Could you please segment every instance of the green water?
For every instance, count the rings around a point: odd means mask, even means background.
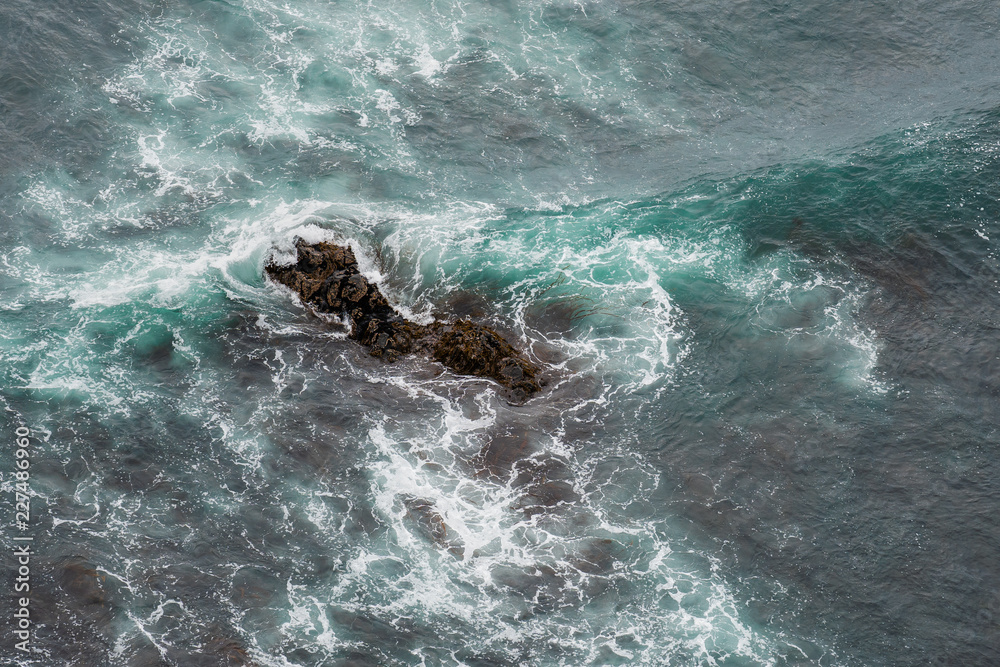
[[[86,2],[69,9],[18,1],[0,10],[0,354],[5,430],[31,429],[33,655],[0,647],[11,665],[990,665],[998,660],[997,473],[1000,301],[998,9],[975,2],[824,5],[617,2],[601,3]],[[508,406],[492,384],[414,357],[385,365],[261,275],[267,257],[288,257],[295,237],[348,243],[392,303],[414,320],[468,316],[496,327],[548,369],[548,388],[524,406]],[[4,450],[0,488],[13,498],[14,452]],[[446,542],[433,539],[437,520],[448,526]]]

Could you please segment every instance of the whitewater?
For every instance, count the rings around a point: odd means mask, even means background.
[[[14,647],[13,583],[5,590],[1,655],[9,665],[501,666],[514,665],[991,665],[1000,660],[998,539],[1000,411],[1000,41],[1000,7],[967,0],[894,4],[462,1],[94,0],[60,8],[16,0],[0,8],[0,421],[6,441],[31,431],[31,526],[20,533],[5,505],[4,540],[32,536],[31,652]],[[350,338],[343,320],[315,313],[262,272],[267,261],[290,261],[297,239],[350,245],[365,276],[411,321],[468,318],[494,328],[545,370],[549,384],[524,404],[510,404],[495,381],[464,376],[417,355],[386,364]],[[15,448],[0,453],[0,492],[5,500],[17,494]],[[3,557],[4,581],[14,582],[17,560]]]

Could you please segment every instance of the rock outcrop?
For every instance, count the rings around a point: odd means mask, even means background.
[[[355,256],[350,248],[326,242],[310,244],[300,238],[296,243],[297,256],[295,264],[282,265],[270,261],[264,268],[268,276],[291,289],[307,304],[319,312],[345,316],[350,324],[350,337],[369,348],[370,354],[390,362],[408,353],[425,354],[458,373],[493,379],[507,389],[509,400],[520,403],[539,390],[538,369],[493,329],[467,320],[448,323],[440,322],[424,325],[408,321],[390,306],[378,288],[361,274]]]

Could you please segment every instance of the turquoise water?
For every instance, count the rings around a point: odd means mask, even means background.
[[[974,2],[862,4],[583,2],[85,2],[64,8],[17,0],[0,8],[0,396],[9,441],[19,425],[32,429],[32,657],[5,643],[0,654],[14,665],[991,665],[1000,660],[997,464],[1000,382],[1000,103],[998,7]],[[412,319],[469,315],[496,327],[550,369],[547,389],[523,406],[507,405],[489,381],[461,377],[420,358],[385,365],[261,276],[268,256],[287,256],[296,237],[349,243],[388,298]],[[4,449],[0,486],[13,498],[14,451]]]

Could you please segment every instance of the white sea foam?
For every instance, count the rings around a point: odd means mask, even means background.
[[[572,214],[533,219],[531,224],[505,229],[503,234],[485,231],[505,219],[489,208],[471,213],[454,210],[449,215],[421,218],[411,217],[383,242],[399,260],[417,267],[419,278],[424,285],[430,282],[419,268],[429,262],[451,267],[447,273],[433,276],[440,281],[435,291],[449,291],[459,287],[453,281],[464,272],[482,271],[483,262],[495,275],[525,275],[520,279],[510,280],[506,295],[515,320],[524,323],[525,311],[551,292],[570,298],[585,298],[591,305],[587,319],[592,333],[571,339],[552,339],[548,342],[563,347],[575,358],[590,357],[594,363],[633,375],[636,388],[668,379],[683,355],[681,317],[662,284],[658,266],[670,266],[692,260],[690,256],[680,258],[677,247],[667,247],[657,238],[635,238],[625,234],[611,234],[574,224]],[[569,240],[582,231],[582,243]],[[465,258],[476,258],[475,263],[466,264]],[[610,336],[600,333],[610,327]]]
[[[390,434],[383,422],[369,432],[377,452],[371,463],[375,506],[392,527],[394,555],[408,563],[407,573],[400,580],[381,580],[382,593],[390,598],[383,611],[393,617],[465,617],[489,648],[502,652],[513,642],[544,640],[557,642],[577,660],[598,660],[602,650],[617,650],[614,637],[632,636],[636,644],[627,650],[637,664],[659,664],[677,652],[699,662],[727,652],[767,663],[765,643],[739,619],[735,604],[722,581],[710,571],[683,565],[656,523],[627,523],[598,504],[599,492],[584,493],[580,507],[595,523],[585,526],[524,516],[516,507],[521,491],[514,487],[470,478],[461,463],[496,423],[496,414],[463,415],[458,405],[445,405],[440,419],[421,433],[410,425],[399,435]],[[589,589],[600,581],[629,581],[640,590],[661,591],[656,595],[636,594],[630,610],[608,618],[587,617],[585,632],[573,610],[591,603]],[[629,555],[601,574],[579,569],[589,540],[601,537]],[[419,498],[438,517],[447,531],[444,544],[435,544],[407,507],[406,498]],[[548,596],[556,608],[538,616],[528,611],[516,624],[500,621],[523,606],[547,605]],[[500,580],[522,578],[526,588],[521,602]],[[621,472],[643,486],[656,480],[640,468]],[[348,568],[361,586],[369,580],[369,565]],[[656,599],[665,594],[678,602],[674,612],[661,607]],[[542,572],[551,572],[549,583],[532,583]],[[576,639],[565,635],[566,628],[576,629]]]
[[[86,199],[68,177],[42,176],[25,194],[26,201],[60,223],[64,240],[79,241],[119,225],[155,230],[157,212],[192,231],[152,241],[128,240],[101,265],[71,278],[40,267],[26,278],[68,302],[80,322],[32,372],[26,386],[44,397],[73,395],[117,417],[163,401],[158,393],[137,388],[121,359],[159,309],[178,311],[225,294],[202,310],[235,305],[260,311],[254,326],[268,336],[254,353],[263,381],[248,406],[233,398],[232,374],[198,355],[211,347],[172,330],[173,351],[191,364],[188,387],[168,405],[211,434],[209,454],[225,454],[249,489],[259,490],[276,456],[270,432],[277,411],[293,408],[311,386],[330,387],[328,364],[351,364],[347,357],[308,364],[293,342],[277,350],[265,346],[299,332],[296,324],[276,324],[289,314],[260,275],[266,256],[291,261],[294,237],[352,244],[365,276],[384,284],[387,297],[408,317],[428,322],[434,307],[461,290],[486,289],[497,310],[491,314],[531,350],[545,345],[562,353],[561,369],[607,388],[562,404],[564,422],[541,437],[529,413],[499,403],[493,384],[445,375],[418,378],[401,367],[346,369],[421,406],[420,417],[376,419],[354,446],[363,451],[368,496],[349,500],[370,505],[385,532],[357,539],[346,534],[347,519],[323,480],[281,480],[277,487],[303,504],[282,503],[284,521],[299,511],[316,530],[318,541],[343,556],[343,570],[332,584],[305,585],[293,567],[287,577],[287,604],[274,613],[280,642],[330,652],[371,648],[331,621],[331,607],[460,636],[453,644],[482,646],[514,662],[519,646],[539,646],[564,664],[595,664],[618,657],[637,665],[714,662],[719,655],[770,663],[770,640],[743,621],[731,586],[670,527],[670,517],[635,519],[626,509],[657,488],[658,474],[641,458],[628,455],[630,433],[605,433],[608,442],[581,442],[565,435],[574,418],[599,430],[601,413],[629,394],[666,391],[689,351],[685,315],[672,298],[670,281],[686,272],[768,291],[789,290],[774,272],[732,278],[737,233],[725,227],[694,237],[647,225],[622,202],[590,204],[572,191],[535,191],[529,171],[515,171],[535,210],[514,210],[449,194],[470,187],[461,169],[442,164],[441,191],[419,185],[420,205],[369,204],[354,180],[383,173],[419,179],[429,173],[409,133],[425,119],[410,86],[453,87],[450,74],[481,66],[499,69],[498,96],[520,110],[536,101],[511,82],[548,77],[559,96],[588,101],[581,109],[610,124],[620,112],[645,109],[642,99],[616,85],[592,63],[553,37],[538,7],[514,3],[512,20],[524,36],[520,51],[467,45],[491,17],[461,3],[443,3],[433,21],[414,21],[416,9],[371,10],[346,20],[323,2],[294,7],[254,0],[232,9],[252,36],[247,51],[195,22],[171,15],[148,24],[149,53],[104,86],[122,111],[122,145],[108,163],[133,165],[135,172]],[[523,511],[528,492],[514,480],[477,475],[470,460],[505,426],[532,432],[535,461],[554,456],[571,471],[572,501],[533,513]],[[159,624],[173,615],[195,627],[201,621],[172,597],[157,594],[140,612],[133,609],[113,651],[123,656],[132,637],[145,637],[163,657],[174,647]],[[87,319],[116,307],[134,307],[135,327],[120,333],[108,358],[90,359]],[[344,162],[303,192],[287,171],[318,148]],[[143,500],[120,493],[107,507],[108,531],[127,545]],[[222,484],[202,500],[209,515],[237,516],[249,493]],[[544,330],[534,308],[575,302],[568,331]],[[294,664],[248,631],[246,641],[255,661],[269,665]],[[643,111],[631,119],[658,133],[678,120],[675,113]],[[828,313],[830,331],[855,333],[840,307]],[[628,604],[611,609],[601,591],[621,586]],[[588,548],[613,550],[604,566],[587,565]],[[593,471],[617,455],[622,463],[608,480]],[[556,115],[539,119],[557,134],[573,130]],[[252,157],[272,150],[285,162],[275,167]],[[440,664],[431,647],[414,648],[425,664]],[[240,628],[246,611],[227,601],[234,627]],[[319,93],[304,82],[319,76],[333,81]],[[239,182],[257,186],[244,207]],[[192,466],[212,466],[211,456],[199,451]],[[206,94],[212,86],[230,86],[226,94]],[[268,556],[244,534],[262,561]],[[163,514],[143,513],[154,526]],[[601,164],[590,160],[591,180]],[[81,528],[66,519],[57,528]]]
[[[442,65],[431,53],[429,45],[425,44],[421,48],[419,54],[415,57],[415,61],[419,68],[415,73],[427,78],[431,78],[442,70]]]

